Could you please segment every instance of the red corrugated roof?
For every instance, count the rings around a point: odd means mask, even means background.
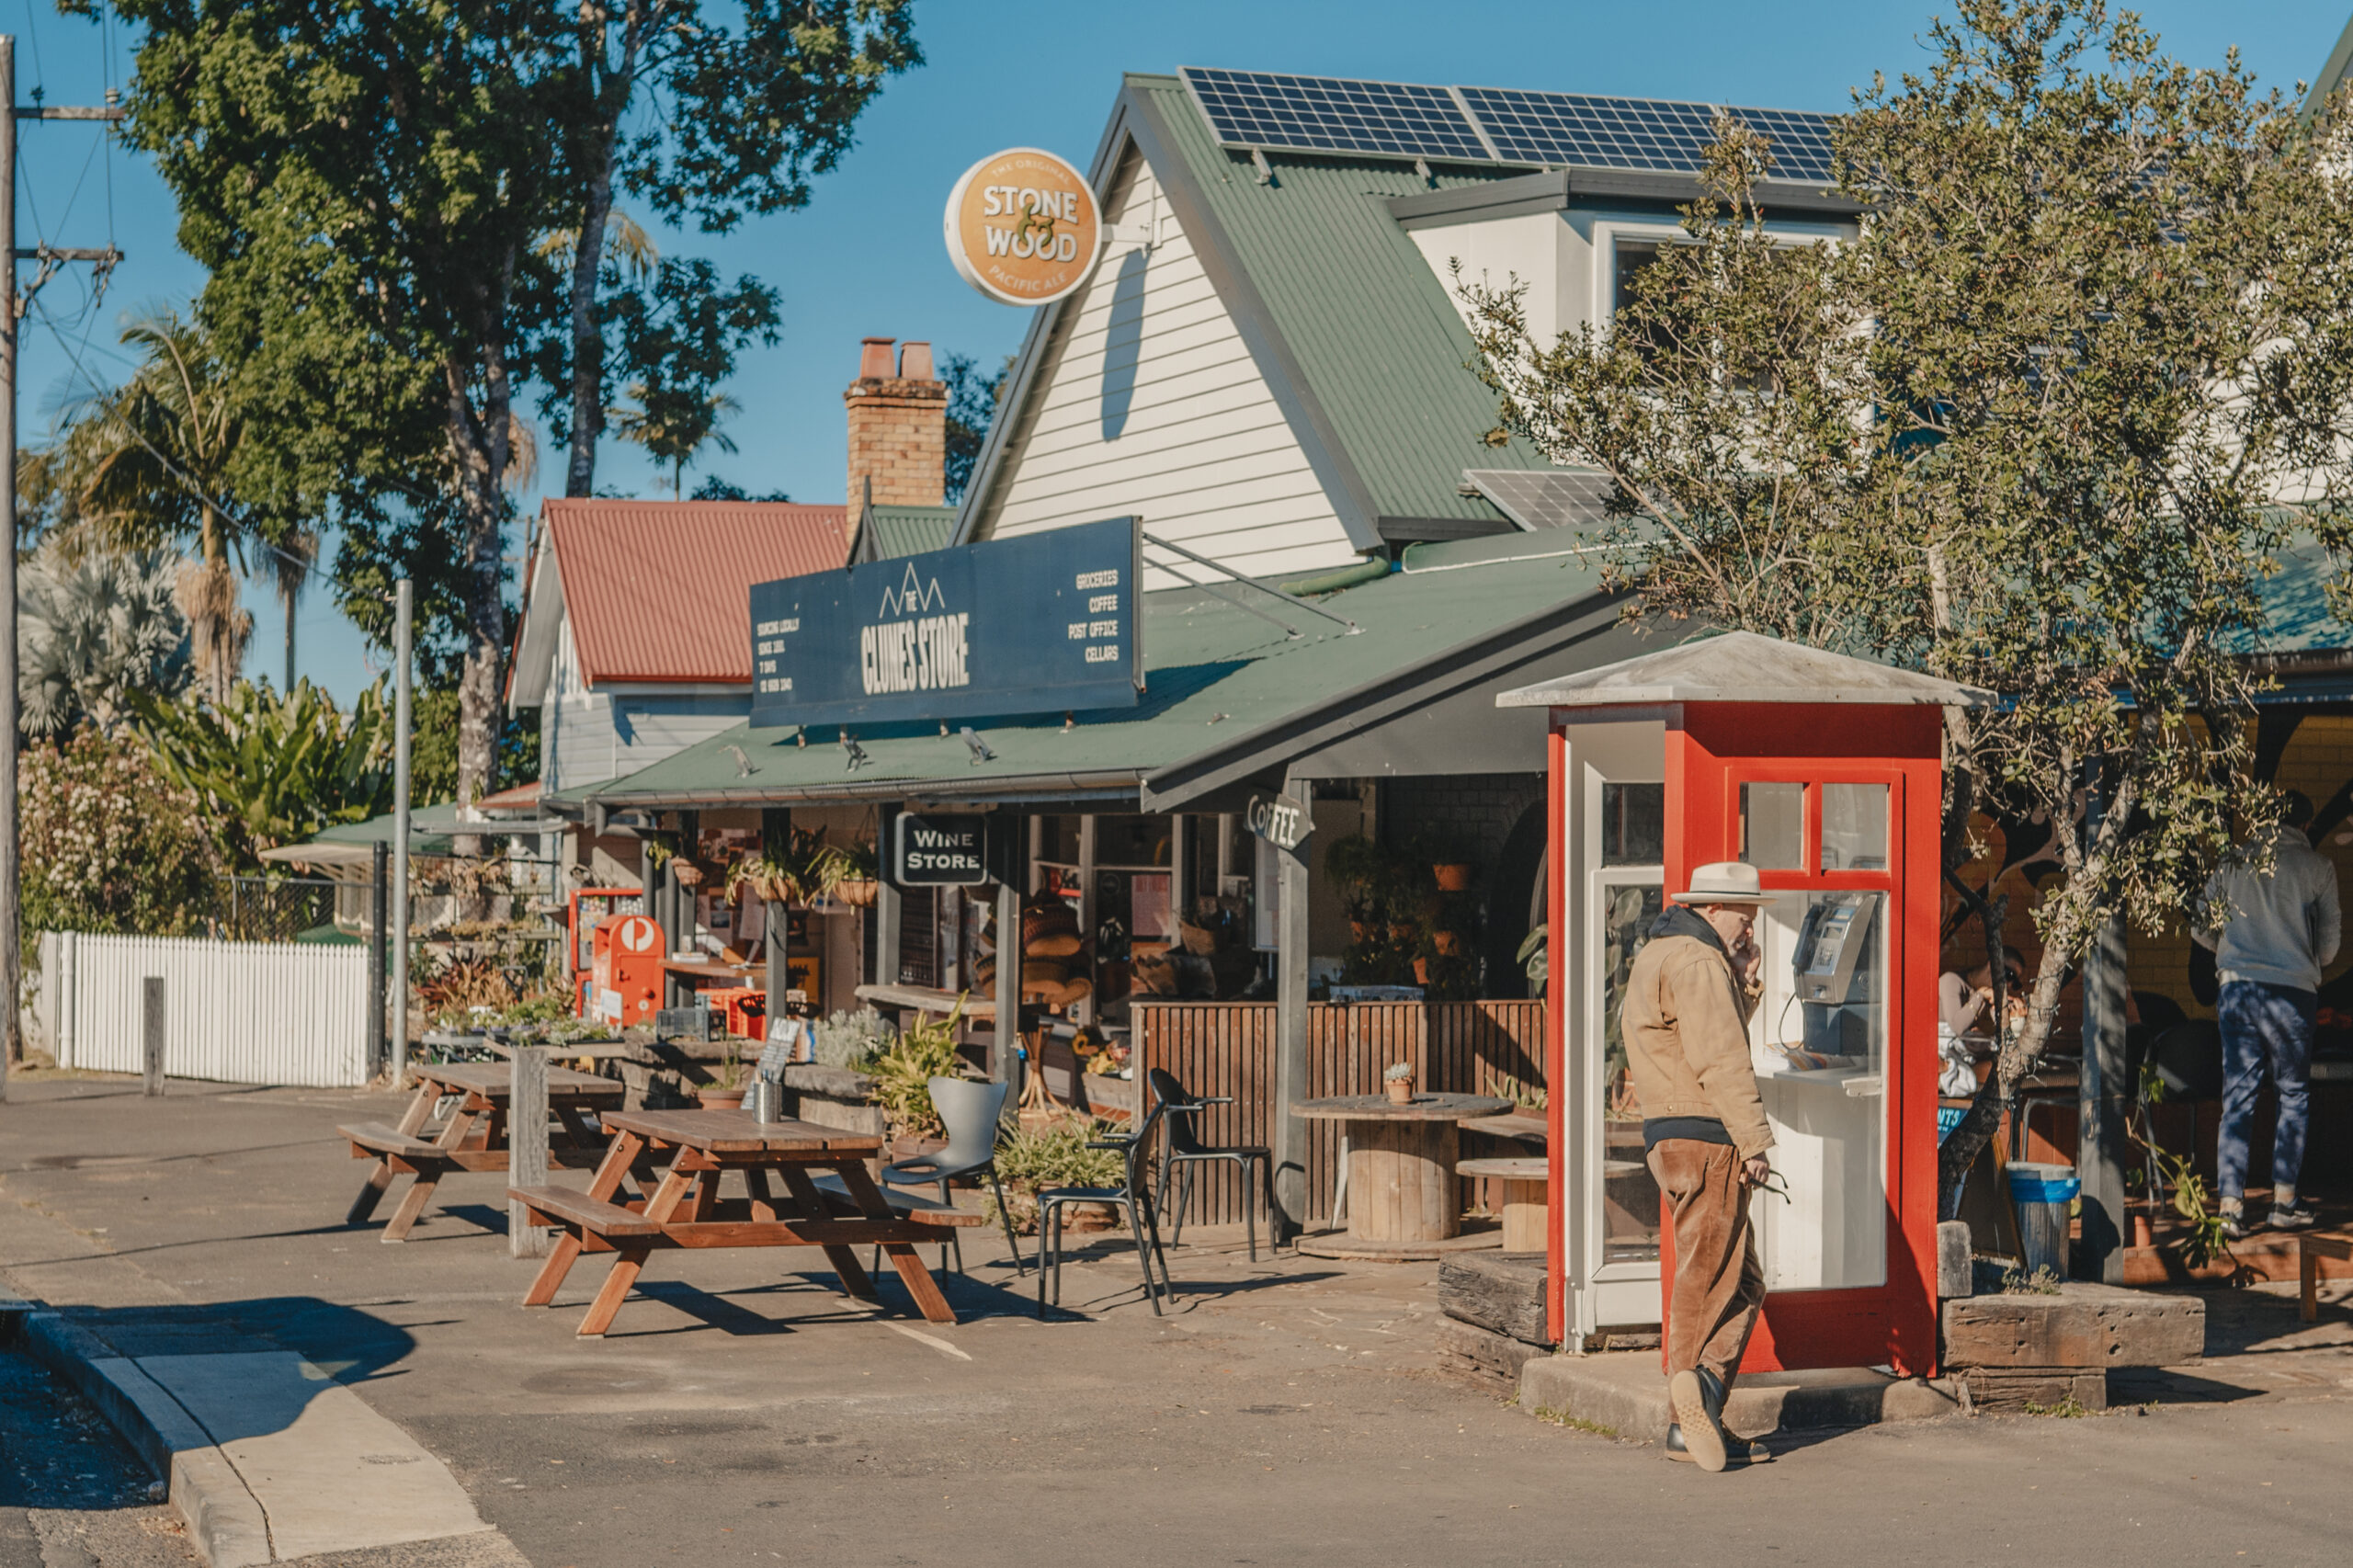
[[[750,683],[751,666],[747,591],[751,584],[843,566],[847,556],[846,506],[751,502],[669,502],[576,498],[546,500],[543,506],[581,671],[589,683],[621,681]]]

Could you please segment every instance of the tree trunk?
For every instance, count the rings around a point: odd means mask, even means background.
[[[631,1],[625,19],[620,64],[605,71],[597,99],[604,111],[596,142],[586,161],[590,172],[574,252],[571,279],[572,392],[566,496],[582,497],[592,495],[597,443],[605,427],[602,333],[598,292],[605,238],[612,210],[614,153],[621,119],[632,97],[641,45],[642,16],[640,5]],[[582,61],[583,74],[594,81],[603,62],[603,20],[584,15]]]

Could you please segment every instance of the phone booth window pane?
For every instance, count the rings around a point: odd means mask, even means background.
[[[1643,1111],[1633,1091],[1621,1027],[1627,977],[1664,905],[1660,886],[1606,885],[1601,889],[1602,979],[1602,1023],[1604,1041],[1604,1244],[1607,1262],[1655,1261],[1659,1252],[1660,1194],[1645,1161],[1642,1128]]]
[[[1805,786],[1797,782],[1745,783],[1741,787],[1742,860],[1763,869],[1794,869],[1802,868],[1802,846]]]
[[[1826,871],[1868,869],[1884,870],[1888,864],[1889,785],[1835,783],[1823,786],[1823,829],[1820,869]]]
[[[1665,788],[1663,783],[1604,784],[1602,790],[1601,864],[1605,866],[1657,866],[1663,861],[1664,839]]]
[[[1779,1291],[1876,1286],[1885,1281],[1888,1218],[1884,1169],[1888,954],[1884,893],[1873,892],[1785,892],[1761,910],[1756,928],[1764,994],[1750,1033],[1760,1096],[1777,1142],[1770,1155],[1779,1191],[1758,1194],[1752,1208],[1768,1289]]]

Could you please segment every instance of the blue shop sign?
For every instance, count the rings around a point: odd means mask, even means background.
[[[1143,687],[1136,597],[1141,567],[1140,519],[1120,518],[755,585],[750,590],[754,678],[753,727],[944,720],[1133,706]]]

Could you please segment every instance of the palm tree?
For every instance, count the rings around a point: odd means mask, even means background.
[[[37,461],[35,477],[55,495],[60,521],[87,530],[119,550],[149,550],[174,539],[193,539],[197,551],[181,571],[175,593],[191,630],[196,667],[212,701],[225,702],[243,662],[253,619],[239,605],[237,574],[254,522],[231,507],[229,480],[242,428],[205,329],[166,307],[142,314],[124,330],[120,341],[141,353],[141,365],[120,388],[82,398],[67,408],[67,424]]]
[[[174,600],[182,559],[167,551],[128,552],[71,549],[69,540],[51,535],[26,562],[17,579],[19,709],[24,730],[30,734],[62,739],[85,722],[111,733],[128,718],[128,694],[136,690],[173,698],[188,684],[190,648],[188,623]]]
[[[740,409],[735,400],[722,392],[699,397],[637,381],[625,389],[637,404],[609,409],[607,417],[617,437],[640,445],[658,462],[667,462],[673,470],[673,498],[681,498],[683,470],[706,443],[732,455],[738,450],[734,441],[716,430],[721,418]]]

